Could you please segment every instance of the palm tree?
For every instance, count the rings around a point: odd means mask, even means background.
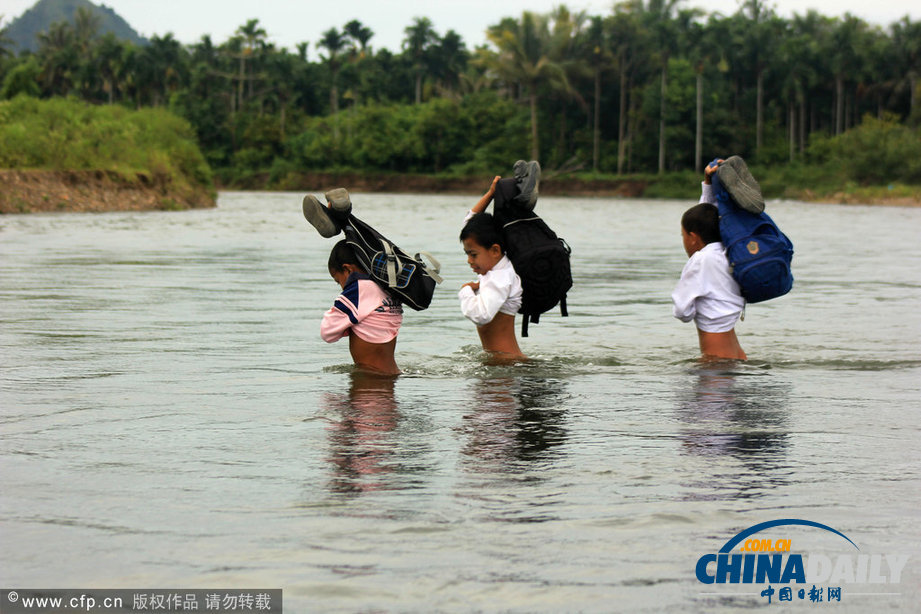
[[[358,50],[363,58],[369,50],[368,44],[374,33],[371,29],[365,26],[359,20],[352,20],[343,27],[344,34],[355,43],[358,43]]]
[[[265,46],[266,31],[260,27],[258,19],[249,19],[245,24],[237,28],[235,34],[240,38],[242,43],[239,55],[238,98],[238,107],[242,108],[244,99],[243,92],[245,82],[249,82],[249,98],[253,98],[253,88],[256,77],[245,69],[247,61],[255,62],[256,57]]]
[[[778,47],[777,63],[782,69],[781,93],[787,101],[789,140],[789,161],[795,160],[797,149],[801,155],[805,152],[806,132],[806,107],[810,91],[818,81],[818,72],[821,68],[820,32],[826,19],[814,11],[810,11],[804,16],[796,15],[787,25]]]
[[[112,33],[108,33],[100,39],[95,51],[98,70],[103,83],[102,88],[107,97],[108,104],[113,104],[117,98],[126,67],[127,53],[127,44],[119,39]]]
[[[649,33],[642,25],[639,14],[633,11],[635,7],[628,4],[618,6],[610,24],[610,39],[612,43],[619,83],[618,151],[617,174],[624,174],[627,157],[627,146],[631,138],[628,122],[629,110],[634,103],[635,97],[627,95],[632,88],[634,76],[646,58],[650,57],[649,47],[650,41]]]
[[[355,71],[350,71],[353,87],[346,90],[345,97],[353,99],[353,107],[359,103],[359,98],[366,90],[367,74],[362,65],[368,58],[370,50],[368,43],[374,35],[373,31],[357,20],[352,20],[343,26],[343,33],[347,41],[349,61]]]
[[[237,96],[237,56],[240,46],[239,38],[218,47],[214,45],[209,35],[202,35],[198,42],[189,46],[189,76],[177,103],[181,109],[180,113],[194,126],[203,151],[210,160],[216,161],[229,159],[235,149],[237,130],[235,119]]]
[[[80,57],[77,50],[73,27],[68,22],[55,22],[44,32],[38,34],[39,47],[38,54],[41,66],[41,79],[44,91],[54,96],[65,96],[72,90],[74,77],[78,68],[76,59]]]
[[[749,67],[755,69],[756,81],[756,131],[755,146],[756,154],[761,154],[763,139],[764,76],[770,58],[774,56],[777,40],[778,22],[772,10],[766,7],[764,0],[746,0],[739,12],[740,17],[747,18],[748,22],[745,26],[744,46]]]
[[[505,20],[500,24],[487,29],[487,38],[494,44],[498,51],[489,57],[488,61],[495,73],[509,84],[519,84],[525,89],[530,110],[531,138],[531,159],[539,160],[538,119],[538,88],[545,83],[556,89],[569,89],[569,84],[563,67],[552,59],[551,52],[551,37],[546,17],[525,11],[519,21]]]
[[[697,23],[691,22],[683,32],[683,43],[685,47],[685,52],[694,68],[696,97],[694,167],[697,174],[701,173],[702,169],[703,115],[703,102],[704,74],[705,70],[714,57],[714,49],[704,39],[707,31]]]
[[[422,96],[422,83],[426,67],[428,51],[437,41],[437,35],[433,28],[432,22],[427,17],[416,17],[411,25],[405,28],[404,33],[403,49],[409,52],[412,60],[415,77],[415,103],[420,105]]]
[[[593,94],[594,106],[592,131],[593,135],[592,162],[593,171],[597,172],[599,165],[601,132],[600,128],[602,89],[602,74],[615,66],[615,58],[610,48],[609,33],[605,20],[599,16],[593,16],[585,36],[585,41],[587,49],[590,54],[589,59],[592,71],[594,89]]]
[[[79,7],[74,16],[74,33],[76,42],[82,53],[88,54],[92,40],[96,38],[99,28],[100,22],[100,18],[85,7]]]
[[[267,81],[271,84],[270,94],[277,106],[279,135],[282,141],[286,138],[287,118],[287,110],[292,100],[295,96],[294,85],[294,77],[301,63],[301,58],[296,54],[291,54],[283,49],[267,55],[266,62]]]
[[[803,67],[801,63],[805,53],[805,47],[809,42],[802,37],[796,36],[791,27],[785,34],[779,49],[779,60],[786,68],[782,82],[782,93],[787,102],[788,124],[789,135],[788,140],[788,158],[791,163],[795,161],[796,147],[796,110],[800,101],[803,97],[802,90]]]
[[[592,77],[592,72],[585,57],[589,52],[585,44],[584,26],[588,19],[585,10],[573,14],[564,4],[552,9],[550,14],[551,32],[549,56],[551,60],[562,68],[565,79],[549,92],[560,104],[559,111],[552,116],[558,121],[558,137],[555,149],[559,159],[566,159],[567,116],[566,107],[570,101],[575,101],[588,120],[590,116],[590,108],[577,89],[569,85],[575,82]],[[572,163],[577,163],[576,159],[572,158]]]
[[[836,24],[831,33],[831,67],[835,82],[835,107],[834,114],[835,136],[843,133],[846,128],[845,91],[846,80],[859,78],[860,74],[863,70],[863,58],[861,54],[862,44],[865,39],[866,23],[850,14],[846,14],[843,20],[836,20]]]
[[[172,33],[167,33],[164,37],[155,36],[151,38],[149,45],[141,48],[137,62],[139,72],[138,79],[140,87],[144,90],[153,106],[159,106],[167,101],[170,94],[176,90],[180,84],[186,82],[186,77],[188,66],[187,58],[189,54],[182,45],[174,39]]]
[[[438,80],[442,95],[450,96],[459,89],[461,76],[466,69],[469,55],[463,40],[461,36],[453,30],[449,30],[432,50],[433,70]]]
[[[791,24],[791,29],[782,46],[780,60],[782,64],[787,60],[794,61],[792,75],[794,82],[787,90],[796,93],[799,108],[797,137],[800,155],[805,152],[807,134],[811,129],[807,125],[815,122],[807,122],[807,105],[811,105],[813,115],[821,93],[817,89],[821,83],[820,75],[830,73],[826,48],[833,19],[820,15],[816,10],[810,10],[804,15],[795,15]]]
[[[917,108],[918,90],[918,82],[921,75],[921,22],[913,22],[906,16],[891,27],[895,52],[899,67],[902,72],[899,79],[907,82],[909,89],[910,115],[915,116]]]
[[[323,37],[317,46],[326,49],[327,53],[326,62],[329,68],[331,80],[330,93],[330,106],[331,112],[334,116],[338,111],[338,91],[337,86],[338,74],[341,67],[341,54],[346,48],[346,40],[344,35],[335,28],[332,28],[323,33]]]
[[[696,173],[701,173],[703,165],[703,110],[705,80],[704,76],[708,69],[722,71],[727,69],[720,43],[725,34],[722,27],[722,20],[711,17],[705,26],[694,19],[700,15],[699,10],[683,11],[678,15],[681,28],[681,41],[682,51],[693,67],[695,74],[695,92],[696,96],[694,165]]]
[[[684,0],[648,0],[648,4],[644,7],[641,0],[631,0],[631,4],[639,10],[642,15],[646,26],[651,32],[655,42],[656,53],[661,74],[660,93],[659,141],[658,172],[664,174],[666,155],[666,122],[667,100],[667,81],[668,63],[674,48],[677,36],[673,14],[677,5]]]

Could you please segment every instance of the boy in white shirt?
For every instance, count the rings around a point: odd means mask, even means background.
[[[674,316],[684,322],[694,320],[697,327],[702,359],[731,359],[746,360],[747,356],[741,347],[734,330],[734,325],[744,311],[745,301],[736,282],[732,277],[719,232],[719,216],[716,206],[708,202],[712,200],[710,176],[716,167],[708,168],[702,189],[701,202],[686,211],[681,220],[683,244],[689,259],[683,269],[680,280],[672,294]]]
[[[492,216],[484,211],[493,198],[500,177],[496,176],[487,192],[467,215],[460,237],[471,268],[478,276],[477,281],[464,284],[458,294],[463,314],[477,325],[477,330],[483,349],[503,359],[521,359],[525,358],[518,345],[515,333],[515,316],[521,307],[522,293],[521,281],[504,252],[501,235]]]

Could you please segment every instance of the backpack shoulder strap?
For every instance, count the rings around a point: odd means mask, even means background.
[[[537,221],[543,221],[538,215],[533,215],[529,217],[517,217],[513,219],[502,224],[503,230],[515,224],[520,222]]]
[[[381,237],[380,241],[387,260],[387,265],[386,269],[387,273],[387,283],[391,288],[395,288],[398,283],[396,265],[396,256],[392,245]]]
[[[416,260],[423,264],[424,271],[438,284],[442,283],[443,279],[440,275],[440,263],[433,255],[426,251],[420,251],[415,256]],[[431,266],[427,265],[423,259],[423,256],[431,262]]]

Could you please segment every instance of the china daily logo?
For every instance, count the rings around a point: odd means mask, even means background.
[[[909,556],[900,554],[873,554],[861,553],[859,547],[844,534],[826,525],[802,519],[781,519],[758,524],[742,531],[725,543],[717,553],[705,554],[698,559],[696,566],[696,577],[701,583],[709,585],[768,585],[759,593],[769,603],[775,598],[782,601],[806,600],[811,601],[840,601],[846,587],[851,595],[886,595],[897,596],[898,592],[854,593],[848,585],[898,585]],[[806,544],[797,544],[793,538],[784,534],[784,527],[807,527],[832,534],[836,546],[845,552],[835,554],[803,553]],[[806,536],[796,539],[806,542]],[[816,540],[809,531],[811,542]],[[770,533],[758,534],[772,529]]]

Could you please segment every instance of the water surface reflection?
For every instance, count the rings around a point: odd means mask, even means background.
[[[552,463],[567,438],[566,417],[562,404],[566,396],[564,381],[523,375],[509,375],[474,379],[470,394],[473,409],[464,415],[462,428],[465,438],[462,464],[473,471],[531,471],[535,463]]]
[[[326,409],[333,418],[328,428],[330,447],[330,462],[333,468],[330,490],[337,493],[358,493],[389,488],[387,478],[395,452],[394,433],[401,419],[399,408],[394,392],[396,377],[378,375],[355,369],[349,375],[349,387],[346,393],[326,395]]]
[[[790,436],[788,422],[789,383],[762,370],[732,362],[702,364],[693,368],[686,386],[678,390],[676,412],[681,426],[679,430],[683,453],[698,457],[712,457],[712,471],[702,481],[694,483],[694,493],[688,498],[746,498],[766,496],[775,488],[786,484],[789,476],[787,454]]]

